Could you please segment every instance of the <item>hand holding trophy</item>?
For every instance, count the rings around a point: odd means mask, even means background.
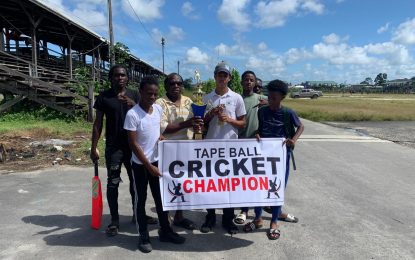
[[[197,84],[197,90],[193,94],[194,103],[191,105],[193,113],[195,120],[193,121],[194,133],[194,139],[197,140],[202,140],[203,138],[202,128],[203,126],[203,119],[207,105],[202,103],[202,98],[204,94],[204,93],[201,89],[200,79],[200,75],[198,71],[196,69],[195,73],[195,77]]]

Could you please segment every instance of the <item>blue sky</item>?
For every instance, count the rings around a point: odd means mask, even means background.
[[[180,72],[184,78],[193,77],[195,69],[199,70],[203,81],[213,77],[214,66],[223,59],[241,73],[246,70],[253,70],[262,80],[282,79],[294,84],[309,80],[333,80],[340,83],[358,83],[368,77],[375,78],[379,72],[387,73],[389,79],[415,77],[415,0],[278,0],[270,1],[235,0],[208,1],[149,0],[113,0],[113,20],[115,31],[115,39],[127,45],[132,53],[158,68],[162,67],[160,37],[166,38],[165,53],[165,73],[177,72],[177,61],[180,61]],[[46,4],[57,11],[64,13],[83,25],[104,37],[108,37],[107,26],[106,0],[37,0]]]

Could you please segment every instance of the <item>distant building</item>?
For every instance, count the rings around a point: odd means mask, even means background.
[[[410,79],[404,78],[406,79],[398,79],[390,80],[386,82],[386,85],[392,87],[400,87],[411,86],[412,84],[412,83],[411,79]]]
[[[333,81],[306,81],[304,85],[306,89],[307,88],[311,88],[328,87],[337,87],[338,85],[339,84]]]

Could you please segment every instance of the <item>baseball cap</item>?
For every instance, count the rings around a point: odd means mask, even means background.
[[[215,68],[214,74],[216,74],[220,72],[225,72],[230,75],[231,74],[230,71],[230,67],[223,61],[219,63],[218,63]]]

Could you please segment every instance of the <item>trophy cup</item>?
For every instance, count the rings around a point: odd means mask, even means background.
[[[207,105],[202,103],[202,98],[204,94],[204,93],[201,89],[200,79],[200,75],[198,71],[196,69],[195,73],[195,77],[197,84],[197,89],[198,90],[193,93],[194,103],[190,105],[192,106],[193,115],[199,117],[203,119]],[[194,132],[194,139],[197,140],[202,140],[203,138],[203,134],[201,128],[200,130]]]

